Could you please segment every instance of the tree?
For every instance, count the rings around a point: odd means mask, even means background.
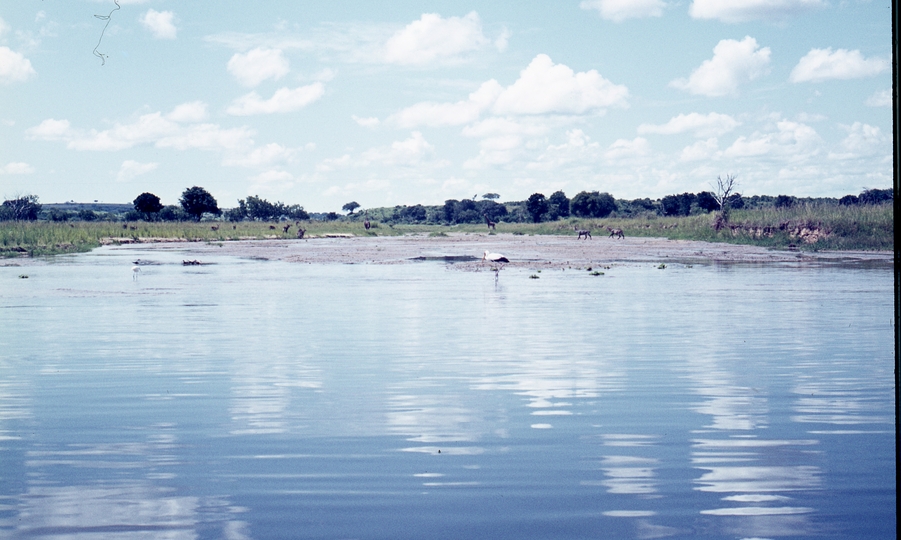
[[[560,190],[553,193],[548,199],[550,210],[549,210],[551,219],[564,218],[568,217],[570,214],[570,201],[562,190]]]
[[[159,197],[151,193],[145,192],[138,196],[133,202],[135,210],[146,215],[152,214],[156,214],[162,210],[163,206],[160,201]]]
[[[730,203],[734,202],[733,192],[737,186],[735,176],[728,174],[724,177],[718,175],[713,195],[719,207],[719,212],[714,221],[714,228],[718,230],[728,223],[730,206]],[[743,207],[743,200],[741,204]]]
[[[530,196],[526,202],[526,209],[531,216],[534,223],[539,223],[543,215],[547,213],[550,207],[546,197],[540,193],[535,193]]]
[[[570,206],[572,214],[578,217],[589,218],[604,218],[617,209],[615,200],[609,193],[589,192],[583,191],[574,196],[570,202]]]
[[[343,205],[342,210],[345,211],[349,212],[349,214],[353,214],[354,210],[360,207],[360,204],[354,201],[352,201]]]
[[[866,189],[859,195],[858,199],[860,204],[867,204],[874,205],[893,200],[893,188],[883,190],[879,189]]]
[[[38,196],[29,194],[30,195],[21,195],[14,199],[5,200],[0,208],[0,219],[13,220],[25,220],[32,221],[37,220],[39,214],[42,208]]]
[[[483,199],[491,200],[495,200],[501,197],[500,196],[500,195],[496,193],[487,193],[482,196]]]
[[[795,197],[787,195],[778,195],[774,201],[774,206],[777,208],[790,208],[794,205],[796,201]]]
[[[195,221],[199,221],[204,213],[221,214],[221,210],[218,207],[216,199],[207,191],[201,187],[195,186],[185,190],[181,196],[180,203],[185,212],[191,216]]]
[[[705,191],[697,194],[697,201],[698,207],[708,212],[713,211],[719,208],[717,201],[713,194],[709,192]]]

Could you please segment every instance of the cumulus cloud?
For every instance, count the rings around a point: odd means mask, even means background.
[[[737,94],[739,85],[754,80],[766,72],[770,59],[770,49],[766,47],[761,48],[753,37],[747,36],[741,41],[726,39],[722,40],[715,46],[713,58],[705,61],[686,79],[682,78],[671,81],[670,86],[693,94],[713,97]]]
[[[877,91],[866,100],[865,105],[873,107],[892,107],[893,104],[892,91],[888,89],[886,90]]]
[[[691,132],[698,137],[709,137],[724,134],[736,128],[741,124],[728,114],[710,113],[704,115],[697,113],[679,114],[671,119],[665,124],[660,125],[646,124],[641,124],[637,130],[639,134],[657,134],[670,135]]]
[[[0,168],[0,174],[15,175],[30,174],[34,172],[33,168],[30,164],[23,162],[10,162]]]
[[[237,99],[225,110],[228,114],[236,116],[247,116],[261,114],[285,113],[297,111],[316,101],[325,94],[324,85],[319,82],[293,89],[285,88],[278,89],[270,99],[263,99],[254,91]]]
[[[227,65],[227,70],[244,86],[253,87],[268,79],[278,80],[290,71],[289,64],[281,49],[261,48],[256,48],[245,53],[237,53],[232,56]]]
[[[296,150],[288,148],[276,143],[270,143],[263,146],[255,148],[245,154],[237,155],[231,155],[224,160],[223,164],[231,166],[253,167],[268,166],[276,163],[290,161],[297,152]]]
[[[177,35],[177,30],[174,24],[174,13],[170,11],[160,12],[150,9],[141,17],[140,22],[153,34],[156,39],[176,39]]]
[[[384,60],[389,63],[408,65],[422,65],[440,61],[450,61],[459,60],[463,54],[480,49],[491,42],[483,35],[480,18],[476,12],[472,12],[463,17],[453,17],[443,18],[438,14],[423,14],[420,19],[411,23],[390,37],[384,45]],[[505,38],[501,45],[505,46]]]
[[[37,74],[32,66],[31,62],[21,54],[3,45],[0,49],[0,83],[23,82]]]
[[[376,117],[359,117],[355,115],[352,115],[352,119],[359,125],[362,127],[371,128],[375,128],[380,124],[380,120]]]
[[[805,124],[787,120],[781,120],[775,123],[775,129],[767,132],[756,132],[750,136],[741,136],[728,148],[722,154],[728,158],[739,158],[763,156],[775,157],[780,156],[789,156],[794,160],[801,160],[814,154],[818,153],[822,140],[813,128]]]
[[[843,126],[849,134],[839,145],[839,151],[832,152],[828,155],[832,159],[852,159],[890,153],[889,138],[884,135],[879,127],[859,122],[855,122],[852,126]]]
[[[873,76],[888,70],[890,66],[889,61],[881,58],[864,58],[858,49],[851,51],[843,49],[839,49],[833,52],[831,48],[825,49],[813,49],[801,59],[790,74],[790,81],[795,83],[804,82],[820,82],[832,79],[849,79]]]
[[[699,141],[681,150],[679,160],[684,162],[689,161],[704,161],[714,159],[719,153],[719,146],[717,138],[714,137]]]
[[[373,148],[364,152],[362,156],[365,162],[370,163],[376,163],[386,165],[410,165],[415,164],[421,161],[428,155],[434,153],[434,146],[427,142],[420,132],[414,131],[408,139],[401,141],[396,141],[392,143],[390,147]]]
[[[715,19],[729,23],[736,23],[754,20],[779,21],[787,17],[826,6],[824,0],[693,0],[689,10],[691,17],[698,19]]]
[[[250,178],[251,184],[248,189],[248,194],[253,193],[274,194],[283,192],[291,187],[295,184],[295,178],[291,173],[280,170],[269,170],[258,174]]]
[[[175,122],[183,122],[188,123],[201,122],[207,118],[207,104],[201,101],[195,101],[177,105],[171,112],[166,115],[166,118]]]
[[[545,114],[550,113],[579,114],[592,110],[600,110],[612,106],[627,107],[628,89],[624,86],[615,84],[604,78],[595,70],[576,73],[566,65],[553,63],[550,57],[544,54],[538,54],[520,74],[520,78],[498,96],[492,108],[496,114]]]
[[[587,0],[580,3],[580,8],[587,10],[592,9],[597,10],[603,19],[618,22],[631,18],[661,17],[666,4],[661,0]]]
[[[609,161],[618,161],[647,156],[650,152],[650,147],[647,140],[641,137],[637,137],[632,140],[620,139],[611,144],[604,152],[604,158]]]
[[[71,126],[68,120],[46,119],[37,126],[26,129],[26,137],[31,140],[44,140],[48,141],[57,140],[61,140],[69,136],[71,132]]]
[[[116,177],[116,181],[121,182],[127,182],[138,176],[148,173],[158,168],[158,163],[142,163],[132,160],[125,160],[122,164]]]
[[[502,86],[493,79],[484,83],[474,92],[469,95],[467,100],[451,103],[422,102],[407,108],[392,116],[390,120],[402,127],[413,127],[421,125],[434,126],[450,126],[467,124],[477,120],[483,112],[489,108],[503,91]]]

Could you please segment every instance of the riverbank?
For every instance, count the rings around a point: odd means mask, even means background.
[[[419,234],[389,237],[317,237],[305,239],[283,239],[206,242],[158,242],[111,246],[106,249],[179,252],[185,260],[202,260],[217,256],[230,256],[306,264],[405,264],[428,260],[445,262],[460,270],[477,270],[491,266],[481,259],[485,251],[502,254],[511,261],[504,266],[538,269],[553,268],[578,268],[629,263],[682,264],[745,263],[754,264],[789,263],[822,264],[861,264],[892,266],[894,255],[891,251],[809,251],[775,250],[755,246],[647,237],[610,238],[606,236],[579,241],[575,236],[461,233],[442,236]],[[40,259],[19,258],[0,261],[1,265],[19,265],[40,264]]]

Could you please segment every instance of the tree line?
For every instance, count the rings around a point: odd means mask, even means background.
[[[864,189],[859,195],[849,195],[839,198],[801,198],[787,195],[746,197],[730,191],[672,194],[655,200],[644,198],[629,200],[615,199],[609,192],[583,191],[569,199],[563,191],[557,191],[548,196],[536,192],[523,201],[498,203],[499,195],[493,192],[463,200],[449,199],[442,205],[421,205],[374,208],[354,213],[361,206],[353,200],[341,208],[349,214],[343,217],[334,212],[309,214],[302,205],[271,202],[256,195],[237,200],[237,207],[221,210],[214,196],[203,187],[195,186],[184,190],[177,205],[163,205],[159,197],[149,192],[142,193],[133,200],[133,209],[122,215],[105,215],[89,210],[70,212],[56,210],[44,211],[37,195],[22,195],[4,201],[0,207],[0,221],[14,220],[91,221],[102,219],[133,221],[199,221],[204,218],[234,221],[323,220],[347,219],[352,220],[372,219],[390,223],[421,224],[459,224],[493,222],[545,222],[572,217],[585,218],[634,217],[651,215],[668,216],[687,216],[727,209],[788,208],[801,204],[873,205],[893,201],[893,189]]]

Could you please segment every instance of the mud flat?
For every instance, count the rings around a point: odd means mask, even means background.
[[[504,254],[510,261],[506,266],[529,268],[563,268],[605,264],[638,263],[708,264],[717,263],[743,263],[756,264],[779,263],[893,265],[893,253],[886,251],[838,251],[822,252],[775,250],[753,246],[650,238],[629,238],[621,239],[602,237],[580,241],[574,236],[521,235],[505,234],[450,234],[446,236],[429,236],[424,234],[395,237],[316,237],[300,240],[257,240],[222,242],[160,243],[143,243],[119,248],[177,250],[189,259],[203,260],[204,256],[222,255],[310,264],[407,264],[419,261],[443,261],[460,270],[474,270],[486,267],[481,257],[485,251]]]

